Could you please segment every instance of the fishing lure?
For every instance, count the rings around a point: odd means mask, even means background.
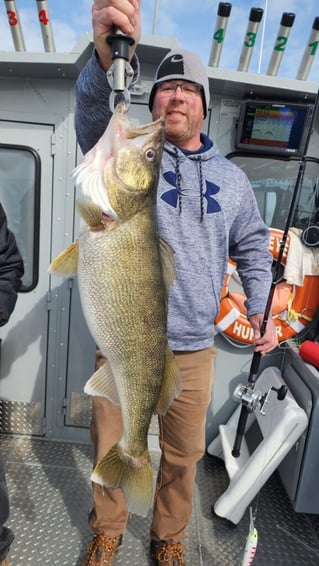
[[[250,506],[250,519],[249,532],[246,541],[243,558],[241,566],[250,566],[252,563],[256,553],[257,548],[258,536],[257,530],[254,526],[254,520],[252,510]]]

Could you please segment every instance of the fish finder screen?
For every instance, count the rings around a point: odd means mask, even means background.
[[[289,104],[275,103],[267,101],[246,101],[242,103],[239,119],[236,140],[236,148],[267,153],[299,155],[303,152],[306,139],[307,129],[311,115],[312,106],[300,104]]]

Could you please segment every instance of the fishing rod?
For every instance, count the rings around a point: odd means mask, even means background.
[[[316,117],[318,113],[319,103],[319,91],[317,91],[309,126],[303,151],[300,161],[299,168],[292,197],[289,208],[285,227],[280,244],[278,256],[274,268],[271,286],[265,309],[263,320],[260,331],[262,336],[265,331],[270,313],[276,285],[280,278],[281,263],[287,239],[290,226],[294,216],[297,201],[305,170],[306,156]],[[245,431],[248,415],[255,410],[258,405],[263,405],[267,395],[262,396],[254,391],[262,356],[260,352],[254,352],[250,368],[247,385],[239,385],[236,389],[233,396],[236,401],[241,403],[241,409],[232,452],[232,456],[237,459],[240,455],[240,450],[242,441]],[[277,391],[277,399],[282,401],[285,397],[287,392],[287,387],[283,385],[279,388],[272,387],[271,390]]]

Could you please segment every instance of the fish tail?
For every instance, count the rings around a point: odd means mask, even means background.
[[[91,476],[92,481],[102,486],[112,488],[121,488],[124,494],[128,510],[144,517],[147,515],[148,511],[152,504],[153,494],[153,478],[152,467],[149,453],[147,449],[140,457],[134,458],[123,452],[122,448],[117,443],[98,463]]]

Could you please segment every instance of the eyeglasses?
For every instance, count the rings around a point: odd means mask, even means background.
[[[173,95],[178,87],[180,88],[183,94],[187,98],[195,98],[201,93],[202,89],[201,85],[194,83],[186,83],[188,82],[181,83],[177,83],[170,81],[166,82],[163,82],[158,85],[157,89],[161,94],[161,95],[169,97]]]

